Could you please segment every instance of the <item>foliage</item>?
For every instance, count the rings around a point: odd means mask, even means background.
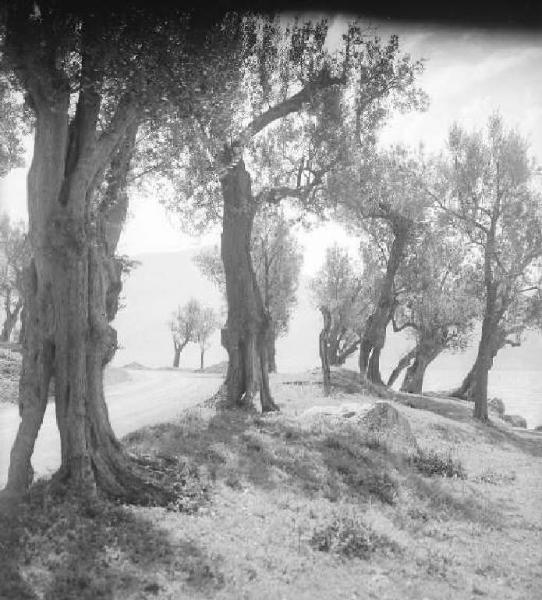
[[[191,298],[183,307],[179,306],[168,323],[169,328],[172,334],[175,347],[181,350],[190,342],[197,343],[202,351],[206,349],[208,344],[208,340],[210,336],[218,326],[218,317],[213,309],[202,305],[197,299]]]
[[[394,324],[397,331],[406,329],[419,345],[432,339],[435,346],[441,349],[464,350],[470,341],[475,321],[481,314],[480,297],[479,265],[461,242],[461,238],[453,233],[428,221],[424,226],[424,234],[420,236],[419,243],[411,248],[397,277],[398,303],[395,312]]]
[[[254,185],[256,204],[276,203],[286,198],[293,199],[306,209],[322,212],[326,205],[325,177],[339,162],[347,157],[352,145],[372,134],[392,109],[406,110],[425,106],[426,96],[413,84],[423,65],[401,54],[397,35],[386,42],[370,35],[356,21],[347,26],[338,45],[333,50],[326,43],[328,24],[326,19],[301,22],[297,19],[245,15],[241,20],[238,51],[235,55],[237,78],[230,78],[227,95],[211,94],[188,115],[180,110],[147,131],[139,153],[140,172],[153,173],[152,192],[159,195],[168,208],[179,214],[181,227],[200,230],[221,219],[220,169],[228,150],[243,157],[250,171],[259,173]],[[205,67],[207,75],[206,91],[211,92],[216,77],[219,82],[224,75],[210,65]],[[227,72],[235,70],[228,65]]]
[[[296,239],[290,230],[289,223],[282,211],[276,207],[265,207],[255,218],[251,243],[251,256],[256,278],[265,307],[269,312],[275,337],[286,334],[291,313],[296,301],[296,296],[302,260],[302,254]],[[202,273],[225,294],[225,274],[219,248],[215,247],[203,249],[194,257],[194,261]]]
[[[337,513],[329,524],[315,529],[310,542],[315,549],[324,552],[333,552],[348,558],[368,559],[376,550],[387,550],[398,551],[399,547],[396,542],[381,534],[376,533],[359,515],[351,514]]]
[[[13,314],[17,314],[23,303],[23,271],[29,259],[29,250],[24,227],[22,223],[12,224],[6,215],[0,219],[0,296],[3,300],[3,306],[6,318]]]
[[[329,357],[331,364],[342,364],[347,356],[354,352],[359,344],[360,335],[368,315],[372,309],[375,294],[374,283],[365,271],[350,258],[348,251],[336,244],[327,249],[324,264],[311,281],[310,286],[314,303],[319,307],[325,307],[331,315],[331,327],[329,332],[330,346],[333,355]]]
[[[22,94],[18,91],[10,73],[0,71],[0,177],[5,176],[11,169],[24,166],[24,154],[23,139],[29,132],[29,117],[28,112],[24,107],[24,100]]]
[[[219,325],[219,321],[218,316],[212,307],[201,307],[198,319],[197,319],[194,331],[193,340],[199,345],[202,352],[207,348],[209,338]]]
[[[413,457],[412,461],[414,466],[423,474],[431,477],[436,475],[444,477],[466,479],[466,474],[460,461],[454,460],[449,453],[445,458],[435,451],[432,450],[428,451],[422,451]]]

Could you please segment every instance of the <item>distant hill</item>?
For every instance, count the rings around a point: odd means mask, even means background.
[[[172,360],[172,344],[167,324],[170,314],[176,307],[194,297],[218,310],[223,309],[223,300],[217,288],[203,277],[192,261],[194,249],[180,252],[146,254],[133,257],[142,262],[128,278],[125,284],[123,294],[126,306],[119,312],[115,323],[119,336],[119,343],[124,348],[117,353],[114,363],[119,366],[134,361],[150,366],[169,366]],[[318,336],[321,326],[321,316],[312,304],[306,278],[301,281],[297,303],[288,334],[279,340],[277,346],[277,364],[280,371],[297,371],[318,366]],[[496,370],[535,371],[541,369],[542,345],[542,336],[532,335],[521,348],[505,348],[499,354],[495,363]],[[445,370],[456,371],[458,380],[469,369],[474,359],[476,347],[472,347],[467,352],[459,354],[448,353],[438,358],[428,373]],[[407,350],[411,343],[405,336],[390,333],[382,357],[382,365],[384,376],[388,373],[403,352]],[[220,344],[220,334],[216,331],[206,356],[206,365],[212,365],[225,360],[227,356]],[[190,343],[181,356],[181,367],[199,369],[199,352],[197,346]],[[355,368],[358,357],[352,357],[348,362],[348,366]]]

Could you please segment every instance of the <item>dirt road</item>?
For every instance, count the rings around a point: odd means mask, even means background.
[[[221,376],[168,370],[128,370],[130,380],[106,386],[106,394],[111,422],[114,430],[119,437],[144,426],[173,419],[183,410],[211,396],[218,388],[222,380]],[[32,462],[37,476],[50,475],[59,466],[60,444],[56,425],[54,403],[49,403],[42,427],[39,434]],[[0,405],[0,489],[5,485],[9,461],[9,453],[19,424],[18,407],[10,405]]]

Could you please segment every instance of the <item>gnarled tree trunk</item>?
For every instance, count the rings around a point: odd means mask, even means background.
[[[124,130],[124,141],[117,146],[117,156],[112,162],[106,193],[97,199],[94,178],[101,175],[89,159],[92,154],[91,142],[78,127],[68,127],[68,95],[67,91],[53,111],[44,105],[38,110],[33,160],[28,177],[29,236],[32,259],[25,276],[25,317],[22,373],[20,387],[20,408],[21,422],[11,453],[7,490],[17,494],[24,491],[32,479],[31,456],[46,406],[51,376],[55,379],[56,417],[61,439],[61,466],[55,478],[82,493],[93,495],[98,489],[111,496],[127,499],[140,497],[145,488],[132,463],[113,433],[109,420],[103,389],[103,369],[113,356],[117,346],[116,331],[109,325],[118,310],[118,298],[121,288],[121,267],[114,254],[127,209],[127,197],[124,191],[129,162],[135,140],[136,125]],[[89,106],[78,109],[82,120]]]
[[[226,381],[228,401],[233,405],[245,408],[253,406],[253,398],[259,392],[262,412],[278,410],[269,390],[267,342],[270,325],[270,315],[266,314],[254,271],[250,251],[250,244],[256,205],[252,194],[250,177],[242,159],[235,164],[221,178],[224,207],[221,252],[225,273],[228,314],[226,326],[222,330],[222,344],[228,353],[229,361]]]
[[[401,357],[396,366],[391,373],[389,377],[387,382],[387,386],[391,388],[403,370],[408,367],[414,358],[416,354],[416,348],[411,349],[411,350]]]
[[[401,391],[416,394],[421,394],[423,389],[423,384],[425,373],[428,367],[445,348],[434,339],[422,340],[416,345],[414,360],[412,364],[408,367],[401,387]]]

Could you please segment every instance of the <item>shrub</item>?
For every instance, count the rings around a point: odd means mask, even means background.
[[[348,558],[356,558],[367,559],[378,549],[385,550],[398,551],[399,547],[394,541],[383,535],[377,533],[359,517],[354,515],[340,515],[336,514],[330,524],[323,527],[315,529],[310,542],[313,547],[322,552],[333,552]]]
[[[413,457],[412,462],[419,472],[429,477],[438,475],[444,477],[466,479],[466,474],[460,461],[452,458],[449,453],[446,458],[434,451],[420,451],[417,455]]]
[[[502,418],[505,413],[505,406],[503,400],[497,397],[495,397],[488,400],[488,409],[495,412]]]

